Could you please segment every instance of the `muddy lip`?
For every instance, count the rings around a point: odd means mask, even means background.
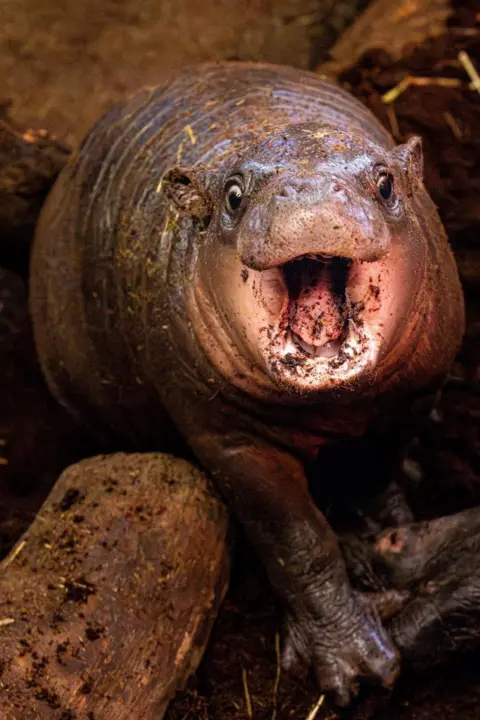
[[[334,358],[341,350],[348,336],[351,323],[347,298],[347,285],[352,261],[346,258],[323,254],[307,254],[298,257],[280,266],[288,292],[288,303],[283,324],[286,328],[286,345],[290,348],[295,347],[297,351],[306,356],[329,359]]]
[[[294,332],[290,328],[288,331],[287,341],[294,344],[301,352],[311,357],[318,357],[327,359],[331,359],[338,355],[348,336],[349,330],[349,323],[346,319],[343,329],[342,335],[336,339],[319,346],[314,346],[306,343]]]

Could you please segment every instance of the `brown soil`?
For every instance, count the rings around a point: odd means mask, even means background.
[[[59,407],[49,395],[36,360],[26,300],[25,286],[22,280],[12,272],[0,269],[0,393],[1,401],[0,424],[0,556],[5,554],[24,530],[35,519],[35,514],[58,476],[65,466],[93,451],[91,445],[86,442],[65,412]]]
[[[12,116],[19,122],[36,127],[45,127],[72,145],[109,105],[138,89],[139,85],[157,84],[174,68],[207,60],[244,59],[294,64],[299,67],[313,66],[325,57],[328,49],[345,27],[366,4],[366,0],[197,0],[84,0],[76,3],[64,0],[2,0],[0,7],[0,99],[12,100]]]

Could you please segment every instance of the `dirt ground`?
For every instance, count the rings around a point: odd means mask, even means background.
[[[76,140],[103,107],[135,87],[139,76],[157,81],[159,72],[185,62],[214,57],[259,58],[313,67],[324,54],[324,44],[332,41],[319,32],[318,3],[250,0],[240,12],[238,2],[205,0],[200,14],[194,1],[162,2],[162,13],[154,15],[154,0],[138,4],[108,0],[72,4],[31,0],[4,0],[0,9],[0,98],[12,98],[15,119],[46,126],[68,141]],[[464,49],[480,69],[480,0],[468,0],[457,4],[447,35],[412,51],[401,63],[393,63],[386,54],[372,52],[341,78],[344,85],[365,101],[400,141],[415,131],[425,138],[427,184],[439,207],[458,260],[467,303],[467,334],[438,411],[411,452],[406,480],[411,501],[421,517],[454,511],[480,502],[480,133],[480,95],[469,89],[466,74],[457,53]],[[168,713],[168,720],[242,720],[248,717],[246,695],[250,694],[253,720],[306,720],[319,695],[313,684],[281,675],[278,684],[275,639],[281,618],[261,571],[245,547],[240,544],[231,586],[203,663],[185,691],[178,694]],[[33,358],[23,290],[16,279],[1,277],[0,311],[0,365],[4,370],[0,387],[4,402],[0,416],[0,547],[5,553],[32,517],[61,467],[92,450],[48,397]],[[480,657],[476,655],[426,677],[404,676],[393,693],[365,690],[355,706],[340,714],[324,705],[315,716],[319,719],[380,720],[458,720],[480,718]],[[441,78],[440,85],[411,86],[389,105],[381,97],[407,75]],[[340,12],[328,27],[330,34],[344,22]],[[460,86],[446,87],[443,78],[458,79]],[[227,38],[218,27],[229,24]]]
[[[70,144],[77,141],[105,108],[142,85],[157,84],[171,70],[189,63],[223,59],[245,59],[294,64],[299,67],[310,67],[324,58],[328,48],[361,7],[367,4],[366,0],[171,0],[85,0],[77,3],[65,0],[2,0],[0,7],[0,98],[12,99],[12,115],[20,122],[37,127],[46,127]]]

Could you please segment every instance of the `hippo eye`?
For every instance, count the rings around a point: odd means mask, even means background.
[[[227,208],[230,212],[234,212],[238,210],[242,202],[243,196],[243,191],[238,182],[231,182],[226,189],[226,202]]]
[[[391,198],[393,190],[393,176],[389,173],[382,173],[379,177],[377,181],[377,187],[379,192],[381,196],[384,200],[388,200]]]

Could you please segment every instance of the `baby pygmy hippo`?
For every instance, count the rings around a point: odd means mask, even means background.
[[[353,584],[360,589],[372,593],[381,615],[388,618],[387,627],[407,664],[417,668],[429,668],[448,659],[455,653],[477,648],[480,643],[480,508],[473,508],[458,514],[390,529],[369,537],[345,536],[341,542]]]

